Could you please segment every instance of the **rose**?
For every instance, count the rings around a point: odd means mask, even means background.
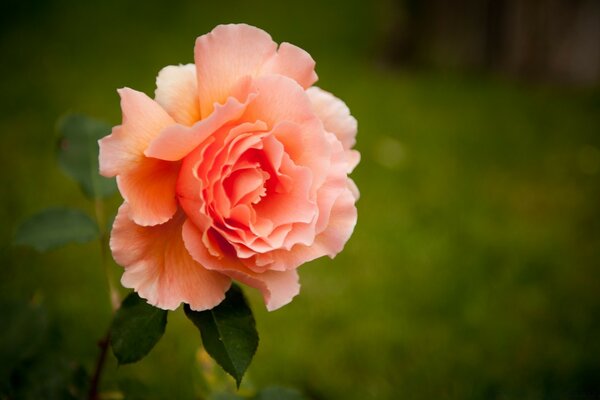
[[[317,79],[313,60],[307,52],[289,43],[276,44],[266,32],[249,25],[220,25],[210,33],[198,38],[195,47],[195,64],[165,67],[158,75],[155,99],[128,88],[120,89],[123,122],[99,142],[101,175],[115,177],[124,201],[117,214],[111,234],[110,245],[115,261],[125,268],[121,281],[124,286],[133,289],[151,304],[164,309],[176,309],[183,301],[195,310],[210,309],[221,302],[233,279],[259,289],[269,311],[285,305],[299,292],[297,267],[303,263],[325,255],[333,257],[343,249],[355,226],[358,191],[347,175],[359,161],[359,153],[351,149],[355,142],[356,122],[342,101],[312,85]]]

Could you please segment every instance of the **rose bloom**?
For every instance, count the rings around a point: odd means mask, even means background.
[[[276,44],[266,32],[248,25],[219,25],[195,41],[194,64],[164,67],[158,74],[154,100],[143,93],[127,88],[119,89],[123,120],[109,135],[100,140],[100,173],[106,177],[115,177],[124,200],[115,219],[110,240],[113,257],[125,270],[121,280],[125,287],[133,289],[150,304],[163,309],[176,309],[183,301],[196,311],[211,309],[222,301],[233,279],[260,290],[270,311],[289,303],[300,289],[297,267],[306,262],[325,255],[333,257],[342,250],[356,224],[358,191],[348,175],[359,161],[359,153],[351,149],[355,142],[357,124],[344,103],[331,94],[311,85],[317,80],[314,61],[307,52],[289,43]]]

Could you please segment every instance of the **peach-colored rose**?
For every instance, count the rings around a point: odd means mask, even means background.
[[[155,99],[129,88],[119,89],[124,122],[100,141],[100,172],[107,177],[115,177],[124,200],[114,223],[110,243],[114,259],[125,268],[121,281],[124,286],[133,289],[151,304],[164,309],[176,309],[183,301],[195,310],[210,309],[221,302],[233,279],[259,289],[269,311],[285,305],[299,292],[297,267],[303,263],[325,255],[333,257],[342,250],[356,223],[358,190],[347,175],[359,161],[359,153],[351,149],[355,142],[356,122],[343,102],[332,95],[312,85],[317,79],[312,58],[306,51],[288,43],[276,44],[266,32],[250,25],[219,25],[210,33],[197,38],[195,48],[195,64],[165,67],[158,75]]]

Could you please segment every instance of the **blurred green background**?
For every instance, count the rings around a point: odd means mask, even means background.
[[[288,41],[308,50],[317,62],[318,85],[344,99],[359,122],[358,145],[363,161],[352,175],[361,190],[358,225],[344,252],[334,260],[320,259],[301,268],[302,293],[285,308],[268,314],[256,292],[248,289],[262,341],[247,378],[257,388],[273,384],[296,387],[311,399],[600,399],[600,111],[598,29],[576,16],[600,16],[596,1],[542,1],[539,9],[518,9],[517,1],[459,1],[451,8],[438,1],[304,1],[300,2],[106,1],[96,5],[71,1],[10,1],[0,5],[0,154],[2,186],[0,269],[0,313],[4,321],[0,371],[3,382],[20,361],[23,372],[13,384],[25,388],[19,398],[67,398],[60,388],[72,379],[86,381],[97,356],[96,344],[110,324],[110,310],[97,244],[71,245],[44,255],[10,244],[18,223],[47,206],[71,205],[93,212],[93,208],[56,166],[56,120],[67,111],[82,112],[117,125],[121,119],[116,88],[128,86],[152,95],[157,72],[165,65],[193,62],[193,40],[219,23],[244,22],[266,29],[277,42]],[[130,393],[127,398],[194,399],[201,379],[196,358],[200,336],[179,310],[170,314],[167,334],[150,355],[140,363],[118,368],[111,354],[103,382],[104,391]],[[521,15],[520,24],[547,27],[527,35],[510,15]],[[24,315],[20,310],[31,302],[37,306]],[[110,207],[114,212],[121,199],[113,198]]]

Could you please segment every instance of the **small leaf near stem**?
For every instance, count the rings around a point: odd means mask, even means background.
[[[213,359],[236,380],[238,389],[243,376],[251,361],[257,349],[259,340],[252,312],[239,286],[233,285],[227,293],[225,299],[222,303],[210,310],[200,312],[191,310],[188,304],[184,306],[185,314],[200,331],[204,347]]]
[[[86,214],[76,209],[62,208],[49,208],[31,217],[20,225],[15,236],[14,243],[18,245],[25,245],[30,246],[41,252],[50,250],[72,242],[84,243],[92,240],[99,236],[99,229],[96,223]]]
[[[160,339],[164,333],[167,322],[167,311],[155,307],[147,303],[134,292],[132,292],[125,299],[115,314],[110,335],[110,343],[114,354],[120,364],[132,363],[138,361],[148,354]]]
[[[107,123],[79,114],[70,114],[63,117],[59,122],[57,128],[60,134],[58,153],[58,161],[65,173],[78,182],[82,190],[87,197],[93,200],[105,198],[115,193],[117,188],[115,179],[110,179],[100,176],[98,157],[99,151],[98,140],[108,134],[112,128]]]

